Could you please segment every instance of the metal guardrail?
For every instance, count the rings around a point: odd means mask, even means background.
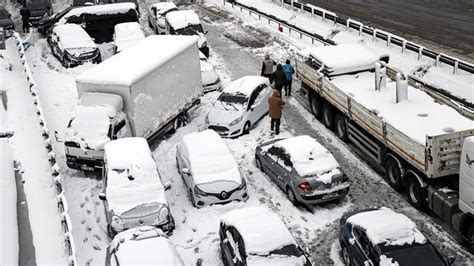
[[[293,2],[293,7],[298,8],[304,11],[312,10],[311,13],[322,17],[322,19],[327,19],[347,26],[353,28],[351,25],[363,25],[357,28],[360,34],[363,32],[367,33],[370,32],[373,38],[380,38],[387,41],[387,45],[394,44],[399,44],[402,48],[402,52],[406,49],[412,50],[418,53],[419,60],[427,50],[431,55],[436,54],[436,63],[444,62],[440,54],[437,54],[418,45],[407,41],[400,37],[395,36],[380,30],[367,27],[360,23],[353,20],[344,20],[333,13],[319,8],[301,4],[297,2]],[[458,111],[462,115],[470,119],[474,119],[474,104],[449,93],[445,90],[434,86],[413,75],[409,75],[409,81],[411,85],[426,92],[437,101],[447,105]],[[224,6],[228,1],[233,7],[237,6],[241,12],[247,11],[250,15],[255,14],[260,19],[264,18],[270,23],[272,22],[281,27],[287,28],[289,32],[293,31],[299,33],[300,39],[304,36],[310,38],[313,44],[315,41],[327,45],[337,45],[334,41],[315,33],[311,33],[275,16],[265,13],[253,7],[250,7],[236,1],[232,1],[224,0]],[[474,66],[463,61],[447,56],[453,60],[456,60],[454,64],[456,69],[459,68],[474,74]],[[279,0],[279,2],[286,4],[291,4],[291,0]],[[401,72],[401,71],[388,67],[392,72]],[[413,50],[415,46],[420,48],[417,50]]]
[[[61,178],[59,171],[59,166],[56,161],[56,155],[52,148],[50,134],[44,118],[40,101],[37,95],[35,81],[34,81],[30,66],[26,60],[25,51],[22,41],[19,34],[15,31],[14,35],[18,48],[18,52],[20,56],[20,59],[26,73],[29,86],[29,90],[33,98],[34,104],[36,107],[37,114],[39,118],[39,122],[44,140],[44,145],[48,152],[48,159],[51,165],[51,175],[55,184],[57,205],[61,220],[61,226],[63,230],[64,236],[65,251],[66,251],[68,258],[68,263],[70,266],[74,266],[78,265],[77,262],[76,252],[74,239],[72,233],[72,224],[71,219],[68,213],[68,206],[67,201],[64,195],[64,191],[62,187]]]

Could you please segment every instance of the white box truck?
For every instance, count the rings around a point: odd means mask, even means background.
[[[474,139],[474,122],[447,105],[439,104],[425,92],[415,88],[416,84],[410,84],[402,74],[386,66],[382,61],[388,62],[388,57],[377,56],[360,45],[348,44],[320,47],[299,51],[296,62],[296,75],[302,82],[302,92],[308,96],[305,100],[311,111],[325,126],[334,131],[339,138],[352,144],[364,153],[365,157],[375,165],[385,169],[387,182],[397,190],[405,189],[410,203],[418,209],[430,209],[444,220],[461,235],[470,249],[474,251],[474,167],[473,163]]]
[[[138,43],[79,75],[76,79],[76,84],[79,97],[79,103],[68,125],[65,142],[65,152],[68,166],[75,169],[88,170],[93,170],[102,166],[103,146],[111,140],[131,136],[143,137],[151,141],[180,126],[186,122],[187,112],[200,102],[199,98],[202,94],[201,75],[197,37],[193,36],[149,36]]]

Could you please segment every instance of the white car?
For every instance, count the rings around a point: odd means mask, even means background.
[[[154,30],[156,34],[166,34],[165,21],[165,15],[171,12],[179,10],[178,9],[174,3],[170,2],[160,2],[151,5],[148,10],[148,22],[150,27]]]
[[[264,116],[268,113],[269,104],[268,99],[271,95],[273,90],[269,83],[268,78],[257,76],[246,76],[234,81],[223,90],[206,117],[206,124],[209,129],[213,129],[223,137],[235,137],[249,132],[251,128]]]
[[[114,26],[114,35],[113,37],[116,48],[116,52],[120,52],[128,47],[132,46],[136,43],[145,38],[144,32],[143,32],[139,23],[135,22],[128,22],[124,23],[120,23]]]
[[[248,197],[245,179],[242,177],[236,161],[226,145],[219,135],[212,130],[206,130],[201,132],[194,132],[183,137],[183,139],[177,146],[177,152],[176,157],[178,169],[189,191],[192,203],[195,207],[199,208],[213,204],[222,204],[234,201],[246,201]]]
[[[156,265],[179,266],[184,266],[184,263],[177,252],[174,246],[164,233],[161,230],[154,227],[146,226],[142,226],[125,231],[116,235],[107,250],[106,255],[106,265],[111,265],[115,266],[122,265]]]
[[[205,35],[208,32],[204,32],[198,16],[195,11],[191,10],[180,10],[167,13],[165,17],[165,22],[166,34],[177,35],[198,36],[198,47],[201,52],[207,57],[209,56],[209,49]]]
[[[104,201],[107,223],[107,232],[112,239],[116,233],[124,231],[130,228],[147,225],[157,227],[168,233],[174,229],[174,220],[171,215],[168,203],[165,196],[165,189],[169,189],[171,185],[169,183],[164,186],[158,171],[147,142],[144,138],[133,137],[131,138],[124,138],[108,142],[104,147],[104,156],[103,181],[104,193],[99,194],[99,198]]]
[[[208,63],[207,59],[203,53],[199,52],[200,57],[201,71],[203,90],[204,93],[222,89],[222,86],[221,81],[219,76],[214,69],[214,67],[209,63]]]

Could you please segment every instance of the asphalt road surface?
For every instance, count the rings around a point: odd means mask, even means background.
[[[309,3],[337,13],[340,17],[356,19],[372,26],[385,30],[421,44],[432,49],[456,56],[471,62],[474,61],[474,0],[371,0],[303,0],[299,2]]]

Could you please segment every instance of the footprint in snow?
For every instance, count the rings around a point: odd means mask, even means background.
[[[199,258],[196,263],[197,266],[201,266],[203,261],[203,259],[201,258]]]
[[[86,195],[84,199],[88,202],[89,202],[90,198],[87,196]]]
[[[84,237],[83,242],[84,243],[88,242],[88,238],[86,237]]]
[[[100,223],[101,219],[101,217],[96,217],[96,223]]]
[[[91,213],[91,209],[90,211],[89,209],[85,212],[89,215],[91,215],[92,211]]]
[[[102,241],[102,238],[97,234],[92,235],[97,239],[97,240]]]
[[[96,206],[99,206],[101,204],[99,203],[101,202],[97,201],[95,203]]]
[[[80,207],[83,208],[84,207],[86,203],[85,202],[81,202],[83,203],[80,203]]]
[[[88,224],[86,227],[87,232],[91,232],[92,230],[92,229]]]
[[[94,250],[101,251],[102,250],[101,247],[100,247],[96,245],[94,245],[93,248]]]
[[[84,218],[82,221],[81,219],[81,224],[85,224],[86,220]]]
[[[194,253],[196,253],[196,255],[199,251],[199,247],[195,247],[197,248],[194,248]]]

